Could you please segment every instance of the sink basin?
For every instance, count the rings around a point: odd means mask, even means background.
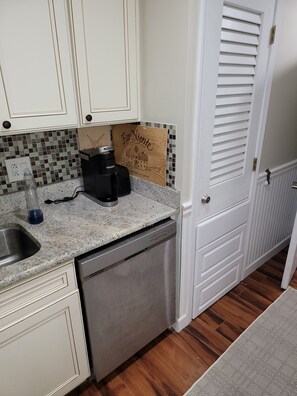
[[[29,257],[35,254],[40,249],[40,245],[38,241],[27,231],[23,227],[18,224],[6,224],[4,225],[0,225],[0,267],[5,266],[12,264]]]

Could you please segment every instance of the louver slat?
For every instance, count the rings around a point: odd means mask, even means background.
[[[226,65],[225,64],[219,66],[219,74],[232,75],[254,75],[255,73],[255,68],[251,66],[251,67],[240,66]]]
[[[241,113],[250,111],[251,107],[250,104],[239,104],[241,105],[233,106],[220,106],[216,108],[215,115],[216,116],[231,114]]]
[[[223,159],[223,160],[228,157],[236,155],[236,154],[245,153],[245,145],[237,147],[228,150],[227,154],[225,151],[216,153],[213,154],[212,158],[212,162],[218,161]]]
[[[251,103],[252,99],[252,96],[250,95],[233,95],[231,96],[227,96],[217,97],[216,102],[216,106],[220,106],[233,104],[235,105],[236,104]]]
[[[210,186],[222,183],[243,174],[249,131],[249,125],[252,106],[254,79],[256,68],[261,20],[260,15],[231,5],[224,5],[223,12],[218,76],[216,105],[214,123],[210,178]]]
[[[248,128],[248,119],[247,121],[239,122],[215,127],[213,135],[216,136],[221,134],[239,130],[246,129]]]
[[[259,14],[244,10],[243,10],[239,8],[225,5],[223,8],[223,15],[224,17],[228,17],[246,22],[249,22],[260,25],[261,23],[261,18]]]
[[[243,153],[238,154],[238,155],[227,158],[222,161],[218,162],[215,162],[211,164],[211,169],[214,170],[235,164],[241,162],[244,158],[244,153]]]
[[[242,114],[233,115],[229,116],[221,117],[217,117],[214,122],[215,125],[221,125],[240,121],[249,120],[249,113],[244,113]]]
[[[243,44],[258,45],[259,43],[258,37],[253,35],[243,34],[242,34],[235,32],[234,33],[226,31],[222,31],[221,35],[221,39],[222,41],[226,41]]]
[[[222,22],[222,28],[224,29],[241,32],[258,35],[260,34],[260,31],[259,26],[255,24],[247,23],[241,21],[237,21],[233,19],[230,19],[224,18]]]
[[[223,142],[219,144],[213,146],[213,153],[215,153],[221,151],[225,151],[227,157],[228,153],[227,151],[229,150],[229,149],[245,145],[246,141],[245,137],[240,139],[236,139],[232,141],[228,142]]]
[[[227,174],[236,171],[234,172],[238,172],[238,170],[242,169],[242,161],[238,161],[240,162],[231,165],[225,166],[219,169],[215,170],[212,171],[211,175],[211,179],[216,178],[219,176],[224,176],[227,172]]]
[[[257,54],[257,47],[255,46],[243,45],[239,44],[222,42],[220,45],[220,52],[223,53],[230,53],[248,55],[252,55],[256,56]]]
[[[253,77],[241,76],[219,76],[218,81],[218,85],[241,85],[239,84],[246,85],[251,85],[254,83],[254,79]]]
[[[225,95],[250,94],[254,91],[253,90],[252,86],[221,86],[223,87],[218,87],[217,91],[217,95],[220,96]]]
[[[229,172],[226,170],[224,174],[220,177],[211,176],[210,181],[211,179],[211,185],[219,184],[236,177],[241,175],[242,173],[242,167],[240,167],[236,170],[234,170]]]
[[[241,130],[239,131],[235,131],[228,133],[219,135],[214,137],[213,142],[214,145],[220,143],[225,142],[236,139],[244,137],[247,137],[247,130]]]
[[[224,64],[237,65],[235,64],[242,65],[255,65],[256,63],[256,57],[254,56],[243,55],[225,54],[221,54],[219,60],[220,64]]]

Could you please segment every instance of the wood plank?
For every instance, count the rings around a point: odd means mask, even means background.
[[[269,277],[277,280],[281,282],[284,268],[282,268],[280,267],[278,262],[272,259],[269,266],[268,267],[267,263],[260,267],[259,272],[260,272],[266,275],[269,275]]]
[[[227,322],[224,322],[218,327],[217,332],[220,334],[230,341],[231,343],[235,341],[242,332],[238,328]]]
[[[187,381],[192,381],[194,382],[197,377],[201,373],[197,364],[198,357],[192,353],[188,354],[185,350],[185,344],[182,348],[180,343],[172,341],[174,340],[169,335],[155,346],[155,351],[161,355],[166,357],[167,366],[172,367],[178,371]]]
[[[208,364],[206,364],[202,357],[186,340],[186,338],[181,337],[180,334],[177,334],[174,332],[168,336],[171,340],[179,346],[187,355],[192,357],[195,361],[196,369],[196,378],[200,377],[205,371],[208,368]]]
[[[206,365],[206,369],[207,368],[216,361],[219,356],[217,353],[216,353],[205,344],[202,342],[197,338],[193,337],[193,334],[189,331],[188,327],[182,331],[179,335],[182,338],[189,344],[192,349],[196,352]]]
[[[220,356],[231,344],[230,341],[225,338],[219,334],[213,329],[208,326],[198,317],[194,320],[191,323],[186,329],[196,338],[206,345],[215,353]]]
[[[255,292],[246,288],[240,293],[240,297],[248,302],[252,304],[256,307],[263,311],[271,304],[271,301]]]
[[[98,390],[102,396],[116,395],[123,396],[133,396],[134,394],[135,393],[130,391],[127,385],[118,374],[117,371],[116,371],[97,384],[95,384],[96,389],[98,389]]]
[[[153,379],[167,394],[178,395],[184,394],[188,387],[188,381],[173,367],[168,365],[166,358],[152,348],[140,357],[138,363],[142,368],[142,369],[147,371]]]
[[[166,168],[167,146],[168,129],[164,128],[158,128],[143,126],[132,124],[113,125],[112,134],[112,140],[115,151],[115,155],[116,163],[120,165],[126,166],[131,174],[145,180],[158,184],[162,186],[166,186]]]
[[[253,306],[247,302],[243,300],[238,296],[233,295],[231,296],[227,294],[223,297],[225,298],[218,301],[210,307],[211,311],[212,311],[223,317],[230,323],[232,323],[241,330],[245,330],[256,318],[262,311]]]
[[[214,314],[213,312],[207,310],[200,314],[199,318],[203,321],[209,326],[214,329],[216,329],[223,323],[223,319]]]
[[[68,396],[98,396],[102,395],[97,389],[90,381],[86,380],[80,385],[68,394]]]
[[[267,299],[273,302],[276,298],[277,298],[282,294],[282,290],[276,286],[272,287],[272,283],[267,279],[261,283],[256,281],[251,277],[247,277],[243,282],[243,283],[246,287],[262,296]]]
[[[94,126],[96,127],[80,128],[77,131],[78,141],[78,146],[80,150],[86,149],[95,148],[100,146],[109,145],[111,144],[110,133],[110,127],[108,126]]]
[[[240,283],[232,289],[232,293],[238,295],[239,295],[244,291],[246,290],[246,287],[241,283]]]
[[[144,396],[152,394],[161,395],[166,396],[167,394],[164,389],[161,388],[154,380],[147,371],[142,368],[137,359],[135,359],[135,363],[127,365],[127,367],[122,371],[121,371],[119,375],[130,391],[133,395],[135,394],[140,396]]]

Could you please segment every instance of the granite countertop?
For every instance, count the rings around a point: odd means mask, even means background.
[[[0,289],[55,267],[55,266],[75,257],[137,231],[176,214],[177,210],[157,202],[142,195],[132,192],[129,196],[121,197],[116,207],[106,208],[101,206],[81,194],[74,200],[69,202],[42,206],[45,220],[41,225],[29,225],[26,220],[27,213],[25,209],[1,215],[1,224],[12,223],[18,223],[28,230],[31,234],[41,245],[40,250],[33,256],[12,265],[0,268]]]

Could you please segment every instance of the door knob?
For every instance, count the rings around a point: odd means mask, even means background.
[[[12,124],[8,121],[4,121],[2,124],[3,128],[8,129],[10,129],[11,125]]]
[[[204,194],[201,199],[202,204],[207,204],[209,203],[211,198],[206,194]]]
[[[91,120],[92,122],[92,115],[88,114],[86,117],[86,120],[90,122]]]
[[[293,190],[294,189],[297,189],[297,182],[294,181],[292,185]]]

